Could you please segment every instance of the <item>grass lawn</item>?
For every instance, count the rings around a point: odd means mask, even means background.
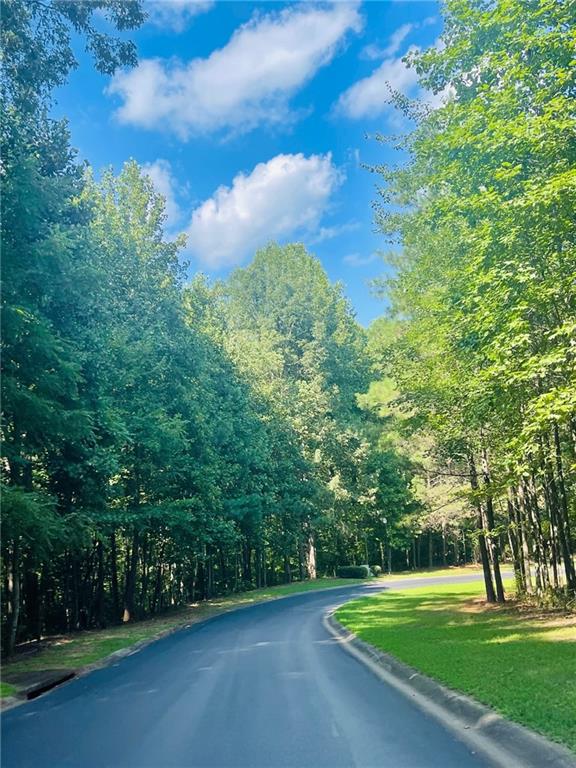
[[[446,584],[406,590],[396,590],[350,602],[337,611],[336,618],[361,638],[452,688],[461,691],[490,706],[502,714],[576,750],[576,615],[544,614],[511,606],[487,608],[481,600],[484,585],[477,583],[464,584]]]
[[[255,590],[206,601],[149,620],[113,627],[103,630],[93,630],[47,639],[45,647],[35,653],[16,655],[13,660],[2,665],[2,675],[53,669],[76,669],[99,661],[115,651],[128,647],[141,640],[152,638],[173,628],[194,623],[234,608],[274,599],[288,595],[320,589],[353,585],[364,581],[359,579],[342,579],[320,578],[320,579]],[[0,686],[0,698],[15,694],[15,687],[5,682]]]
[[[422,569],[411,571],[394,572],[389,575],[385,572],[379,577],[388,580],[394,580],[430,577],[457,576],[467,576],[482,575],[482,570],[481,566],[473,565],[455,566],[444,568],[440,568]]]

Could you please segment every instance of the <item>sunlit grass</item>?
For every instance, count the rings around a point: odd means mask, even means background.
[[[433,576],[433,577],[454,576],[463,576],[478,575],[482,574],[482,568],[476,565],[470,565],[466,566],[456,566],[444,568],[438,568],[422,569],[411,571],[405,571],[398,573],[384,573],[379,577],[391,580],[417,578]]]
[[[576,617],[541,615],[519,611],[513,607],[485,608],[477,599],[482,595],[483,585],[478,583],[430,586],[402,591],[395,590],[348,603],[337,611],[337,618],[364,640],[384,650],[452,688],[469,694],[508,717],[576,749]]]

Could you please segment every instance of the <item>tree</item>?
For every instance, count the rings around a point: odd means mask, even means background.
[[[574,485],[568,469],[574,456],[574,358],[571,347],[575,318],[573,209],[575,144],[570,115],[574,94],[570,29],[574,20],[570,4],[508,0],[495,3],[447,2],[442,46],[409,57],[424,87],[451,95],[445,106],[423,115],[404,143],[411,159],[400,171],[384,170],[385,191],[377,219],[383,231],[402,240],[404,251],[388,291],[405,329],[395,348],[393,370],[404,400],[427,423],[463,474],[469,470],[472,504],[477,505],[480,533],[494,577],[494,586],[487,569],[487,595],[504,599],[497,561],[507,533],[521,590],[531,588],[529,558],[536,561],[538,591],[561,584],[560,562],[568,589],[576,588],[573,560]],[[400,205],[400,211],[389,208],[388,201]]]

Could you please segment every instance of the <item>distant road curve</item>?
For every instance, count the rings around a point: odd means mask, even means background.
[[[78,679],[49,694],[5,713],[2,717],[2,768],[68,768],[354,768],[486,768],[487,764],[405,697],[385,684],[341,648],[321,623],[326,610],[347,600],[394,586],[406,587],[440,583],[459,583],[474,580],[472,576],[404,580],[378,585],[358,585],[302,594],[226,614],[165,638],[107,668]]]

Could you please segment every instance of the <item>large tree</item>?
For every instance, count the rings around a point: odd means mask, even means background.
[[[378,219],[383,232],[399,237],[404,247],[389,292],[405,331],[396,346],[394,372],[406,402],[421,414],[460,469],[470,475],[472,502],[478,509],[481,532],[495,581],[493,586],[487,569],[487,596],[503,599],[497,554],[507,532],[521,589],[531,588],[528,556],[536,561],[538,590],[563,583],[576,589],[573,561],[574,476],[575,360],[572,345],[576,319],[574,202],[576,145],[572,109],[575,93],[572,32],[575,14],[571,3],[507,0],[494,3],[453,0],[445,4],[445,29],[440,46],[409,57],[424,87],[446,95],[446,105],[427,113],[420,110],[417,125],[404,141],[411,160],[400,170],[383,169],[385,184]]]

